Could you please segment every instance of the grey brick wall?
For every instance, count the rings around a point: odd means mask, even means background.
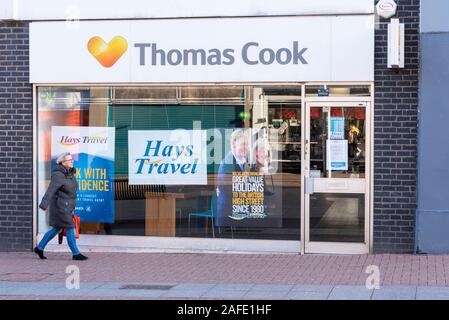
[[[378,253],[384,252],[395,253],[405,253],[414,251],[414,231],[416,211],[416,175],[418,108],[419,67],[419,0],[397,0],[398,8],[398,13],[401,23],[405,23],[405,68],[397,72],[387,68],[387,21],[381,19],[375,34],[375,88],[374,129],[374,251]]]
[[[32,246],[32,87],[29,83],[29,38],[28,23],[6,22],[0,20],[0,251],[22,251],[29,250]]]

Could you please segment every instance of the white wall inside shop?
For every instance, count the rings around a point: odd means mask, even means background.
[[[132,0],[128,1],[116,0],[38,0],[0,0],[0,19],[11,20],[27,20],[31,21],[44,20],[78,20],[101,19],[129,19],[207,17],[249,16],[310,15],[351,14],[374,14],[374,0],[368,0],[275,0],[240,0],[236,1],[224,0],[163,0],[149,0]]]

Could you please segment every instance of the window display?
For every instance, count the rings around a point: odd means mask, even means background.
[[[108,190],[110,197],[89,196],[109,202],[103,206],[108,212],[99,213],[98,206],[83,206],[83,211],[94,210],[90,217],[109,217],[102,219],[89,219],[81,214],[81,234],[251,239],[300,240],[301,129],[301,87],[211,86],[161,87],[86,87],[78,88],[38,87],[39,160],[38,199],[50,181],[51,156],[65,148],[73,148],[73,141],[64,141],[55,146],[64,130],[70,130],[70,138],[86,136],[86,132],[99,128],[113,132],[113,139],[109,139],[113,150],[112,168],[107,170]],[[75,158],[75,166],[80,170],[77,179],[81,186],[105,179],[87,179],[86,174],[104,174],[91,158]],[[38,214],[39,232],[45,232],[49,226],[43,211]],[[101,135],[92,132],[87,135],[91,141],[99,141]],[[70,120],[72,112],[77,114],[77,121]],[[86,153],[98,152],[89,146]],[[51,134],[52,130],[59,130],[58,136]],[[172,136],[177,132],[182,132],[179,137]]]

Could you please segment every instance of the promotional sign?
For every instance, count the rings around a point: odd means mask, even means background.
[[[217,199],[216,204],[215,225],[220,226],[261,227],[282,227],[282,186],[275,187],[273,175],[278,171],[277,162],[273,161],[273,154],[270,142],[267,137],[259,134],[253,134],[252,129],[234,129],[230,135],[226,134],[227,138],[222,140],[225,145],[225,152],[218,168],[216,184]]]
[[[331,170],[348,170],[348,140],[327,140],[328,155],[327,160],[327,167]]]
[[[330,122],[330,139],[333,140],[339,140],[344,139],[344,117],[331,117]]]
[[[30,82],[35,83],[106,83],[209,82],[278,81],[374,81],[374,15],[350,15],[345,16],[281,17],[174,19],[95,21],[79,21],[76,28],[68,28],[66,22],[30,22]]]
[[[267,216],[264,205],[265,203],[264,195],[265,187],[265,177],[263,173],[259,172],[232,172],[232,211],[230,218],[235,220],[239,220],[255,218],[263,219]]]
[[[150,131],[128,130],[129,176],[129,185],[153,184],[160,185],[207,185],[207,164],[206,145],[207,135],[206,130],[148,130]]]
[[[94,127],[52,126],[52,145],[51,150],[53,167],[57,157],[64,152],[70,152],[73,157],[76,170],[76,177],[78,184],[77,199],[75,213],[80,216],[82,222],[99,222],[114,223],[114,170],[115,128],[103,127]]]

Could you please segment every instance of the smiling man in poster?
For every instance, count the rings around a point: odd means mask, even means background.
[[[280,215],[281,210],[282,196],[281,191],[276,194],[272,175],[276,173],[276,168],[272,166],[272,153],[269,141],[263,137],[253,136],[251,129],[235,129],[230,136],[229,143],[230,151],[221,162],[218,170],[216,191],[218,200],[216,206],[216,225],[226,227],[278,227],[282,222]]]
[[[231,133],[229,144],[231,148],[230,152],[223,159],[220,164],[217,175],[217,185],[216,189],[217,197],[217,210],[216,225],[223,226],[233,225],[233,222],[231,218],[233,210],[238,208],[233,207],[233,196],[235,191],[238,195],[238,190],[233,190],[232,185],[235,181],[234,175],[240,175],[245,172],[249,172],[249,164],[250,138],[251,138],[249,130],[237,129]],[[237,203],[236,206],[241,205]]]

